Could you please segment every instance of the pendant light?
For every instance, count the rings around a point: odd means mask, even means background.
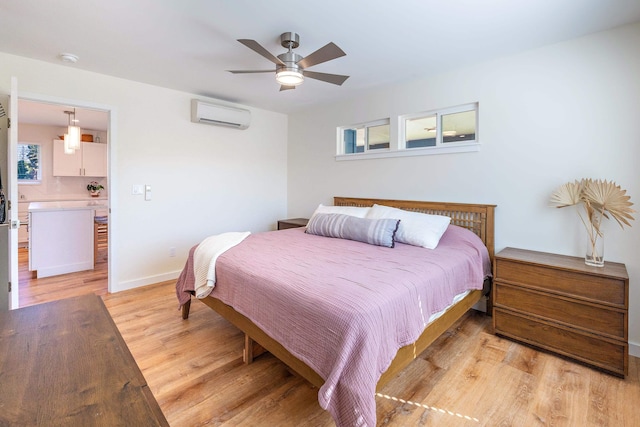
[[[64,113],[68,115],[68,130],[64,137],[64,145],[66,154],[73,154],[76,150],[80,148],[81,130],[79,126],[73,125],[71,123],[71,115],[73,115],[73,123],[77,122],[76,117],[75,107],[73,111],[64,111]]]

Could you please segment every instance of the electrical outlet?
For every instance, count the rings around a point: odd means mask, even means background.
[[[170,247],[169,250],[169,257],[175,257],[176,255],[176,248],[174,247]]]

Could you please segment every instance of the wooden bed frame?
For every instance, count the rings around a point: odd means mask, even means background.
[[[448,216],[452,218],[451,224],[467,228],[479,236],[487,247],[492,264],[494,260],[494,215],[495,205],[393,200],[335,197],[334,206],[354,206],[365,207],[377,204],[395,207],[410,211]],[[320,387],[324,384],[324,379],[311,368],[294,356],[279,343],[264,332],[248,318],[212,296],[200,300],[245,333],[245,345],[243,357],[245,363],[251,363],[258,354],[268,351],[315,386]],[[429,325],[415,343],[399,349],[389,368],[382,375],[377,385],[377,391],[402,370],[460,318],[488,292],[487,285],[484,290],[474,290]],[[182,308],[182,319],[189,318],[190,300]]]

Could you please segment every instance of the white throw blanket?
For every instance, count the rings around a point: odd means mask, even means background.
[[[216,282],[216,278],[215,269],[217,258],[225,252],[243,241],[246,237],[250,236],[250,232],[228,232],[217,235],[208,237],[199,244],[194,253],[194,261],[195,293],[197,298],[206,298],[212,291]]]

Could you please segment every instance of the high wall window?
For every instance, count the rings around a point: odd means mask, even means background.
[[[478,109],[476,103],[434,111],[400,116],[401,140],[401,148],[408,149],[431,147],[439,147],[459,145],[467,146],[471,143],[477,143],[477,119]]]
[[[390,147],[390,142],[389,119],[385,119],[354,126],[348,126],[339,128],[339,146],[338,150],[339,154],[347,154],[364,153],[379,150],[388,150]]]
[[[397,128],[390,126],[391,121],[387,119],[351,126],[338,127],[338,135],[336,160],[424,155],[478,151],[480,145],[478,137],[478,102],[459,106],[424,112],[407,114],[397,117]]]
[[[17,169],[18,181],[20,184],[29,183],[40,183],[41,179],[41,148],[39,144],[29,144],[19,143],[17,146]]]

